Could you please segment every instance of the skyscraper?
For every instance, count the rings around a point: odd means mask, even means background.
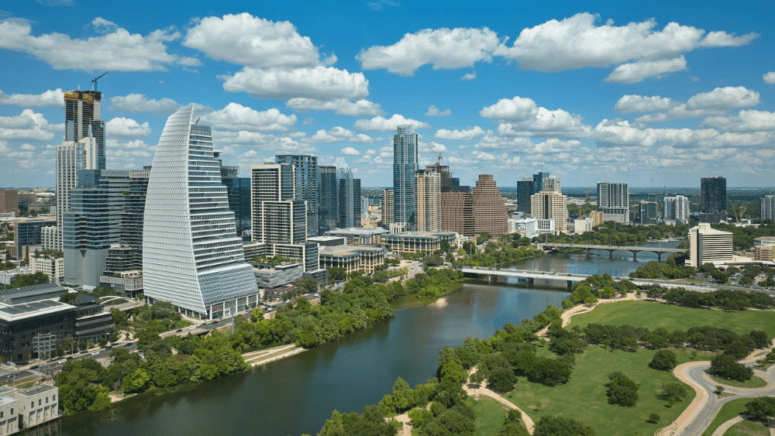
[[[307,237],[318,236],[319,197],[320,193],[318,188],[319,178],[318,171],[317,156],[307,155],[278,155],[276,158],[276,163],[284,163],[294,167],[295,198],[306,201],[307,203]]]
[[[320,196],[319,215],[319,234],[322,234],[337,227],[338,207],[338,190],[336,176],[336,166],[319,166],[319,173],[320,182],[319,187]]]
[[[550,177],[550,173],[546,172],[540,172],[534,175],[533,176],[533,181],[534,185],[533,190],[534,193],[538,193],[542,191],[544,189],[543,180],[549,177]]]
[[[394,193],[392,189],[384,189],[382,195],[382,227],[389,229],[390,224],[393,223],[394,215]]]
[[[104,122],[100,117],[101,99],[102,93],[97,91],[78,91],[64,91],[66,121],[65,126],[65,142],[78,142],[86,138],[91,138],[95,141],[96,153],[96,165],[94,169],[106,169],[104,142]]]
[[[418,136],[414,134],[412,126],[406,125],[397,127],[397,134],[393,137],[394,157],[393,171],[394,211],[394,223],[405,223],[410,230],[415,228],[416,224],[415,181],[415,174],[417,170],[418,154]]]
[[[416,230],[421,231],[425,231],[436,232],[441,230],[440,219],[440,203],[441,181],[441,174],[433,169],[417,170],[415,184],[416,214]]]
[[[638,210],[639,222],[642,225],[654,225],[658,223],[657,202],[640,201]]]
[[[300,244],[306,241],[307,224],[306,201],[295,198],[294,167],[287,164],[266,164],[251,166],[252,228],[252,240],[258,242],[266,244]]]
[[[95,170],[104,169],[104,163],[100,166],[98,155],[97,141],[93,138],[81,138],[78,142],[67,141],[56,146],[56,204],[57,226],[56,249],[62,250],[62,234],[63,215],[65,211],[69,210],[70,191],[78,186],[77,176],[80,170]]]
[[[604,214],[604,221],[613,221],[619,223],[629,223],[629,192],[627,183],[610,183],[606,181],[597,184],[598,204],[598,210]]]
[[[354,179],[352,171],[342,158],[338,158],[336,162],[337,169],[336,174],[338,197],[338,215],[337,224],[339,228],[343,228],[360,227],[360,211],[361,207],[360,200],[360,179]]]
[[[494,237],[498,237],[508,233],[508,209],[505,204],[504,200],[497,187],[492,175],[480,174],[473,191],[473,214],[476,234],[487,232]]]
[[[517,211],[529,214],[531,212],[530,201],[531,196],[535,193],[534,188],[534,180],[531,178],[524,178],[517,182]]]
[[[211,127],[192,123],[194,106],[190,105],[179,110],[169,117],[160,138],[150,175],[144,215],[143,244],[143,278],[145,294],[151,301],[165,301],[171,303],[190,316],[217,318],[247,309],[249,297],[253,299],[259,294],[251,266],[245,263],[241,238],[237,237],[234,213],[228,209],[227,192],[221,181],[219,165],[213,154]]]
[[[673,220],[677,222],[685,223],[689,223],[689,201],[687,197],[679,195],[672,197],[664,197],[663,202],[663,218],[666,220]]]
[[[531,215],[539,220],[553,220],[554,224],[554,228],[556,232],[565,232],[567,228],[567,197],[559,192],[560,184],[558,179],[556,183],[545,183],[541,192],[534,194],[531,198]],[[555,186],[559,190],[554,190]]]
[[[250,229],[251,222],[250,178],[243,178],[239,177],[239,166],[224,166],[220,157],[220,151],[214,151],[214,155],[220,166],[221,180],[227,191],[228,201],[230,210],[235,213],[235,219],[237,235],[241,237],[246,230]]]
[[[716,223],[727,219],[726,210],[727,206],[726,195],[726,178],[719,176],[709,176],[701,179],[701,193],[700,216],[700,222],[709,223]]]
[[[775,195],[767,195],[761,199],[761,209],[760,207],[761,215],[761,220],[764,221],[768,220],[775,221]]]

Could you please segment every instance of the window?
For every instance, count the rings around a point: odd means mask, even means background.
[[[14,410],[12,407],[10,410],[10,415],[13,415],[14,414]]]
[[[2,419],[4,414],[4,412],[0,411],[0,419]]]
[[[56,395],[53,395],[52,397],[52,401],[56,401]]]
[[[32,401],[31,404],[31,408],[34,408],[34,401]]]
[[[38,402],[39,407],[42,403],[42,401],[40,398],[38,401]]]
[[[45,403],[48,404],[49,400],[49,399],[47,396],[45,399]]]

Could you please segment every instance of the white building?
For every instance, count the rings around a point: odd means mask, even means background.
[[[664,197],[663,202],[663,219],[667,221],[674,221],[684,223],[688,223],[690,214],[689,209],[689,201],[687,197],[679,195],[672,197]]]
[[[593,230],[594,224],[594,219],[590,217],[581,218],[575,219],[574,224],[574,232],[577,234],[582,234]]]
[[[761,220],[763,221],[768,220],[775,221],[775,195],[767,195],[761,199]]]
[[[627,183],[612,183],[605,181],[597,184],[598,204],[598,210],[604,213],[604,221],[612,221],[625,224],[630,222],[629,217],[629,192]]]
[[[190,105],[179,110],[169,117],[160,138],[149,179],[144,216],[143,245],[143,282],[145,295],[150,299],[169,302],[190,316],[213,318],[225,317],[248,308],[248,297],[259,295],[251,266],[245,263],[242,241],[236,234],[235,214],[228,208],[227,189],[221,182],[219,162],[214,158],[210,127],[192,123],[194,106]]]
[[[539,234],[538,229],[538,219],[534,217],[522,217],[524,218],[508,219],[508,234],[519,233],[523,237],[529,238],[531,239]]]
[[[33,272],[34,273],[41,272],[49,276],[49,281],[52,283],[59,283],[64,276],[64,257],[57,257],[41,255],[42,256],[31,255],[29,261],[29,265]]]
[[[55,233],[56,245],[53,249],[62,250],[63,222],[63,215],[69,208],[70,191],[77,187],[77,171],[85,169],[104,169],[98,167],[99,163],[98,154],[98,145],[96,139],[87,137],[77,142],[68,141],[56,146],[56,224],[57,232]]]
[[[61,241],[59,237],[58,228],[57,226],[50,226],[41,228],[41,248],[45,250],[61,250],[62,247],[57,248]]]
[[[754,247],[766,247],[775,246],[775,237],[769,236],[762,236],[764,237],[759,237],[754,239],[753,241]]]
[[[552,221],[551,227],[552,231],[563,232],[567,231],[567,196],[563,195],[560,190],[560,179],[556,177],[552,176],[543,179],[543,187],[541,191],[531,196],[531,215],[539,220],[538,233],[548,233],[548,224],[542,224],[541,220],[548,220]]]
[[[689,265],[693,267],[698,267],[707,263],[716,264],[731,261],[733,260],[733,233],[713,229],[709,223],[700,223],[699,225],[690,229],[689,232],[690,254]]]
[[[555,224],[555,220],[551,219],[537,219],[537,230],[538,234],[555,234],[556,232]]]

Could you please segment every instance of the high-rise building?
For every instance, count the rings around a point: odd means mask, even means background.
[[[715,213],[726,212],[726,180],[724,177],[716,176],[709,176],[701,179],[701,198],[700,213]]]
[[[565,232],[567,229],[567,197],[561,193],[559,179],[546,183],[547,180],[552,179],[552,177],[547,177],[544,181],[543,190],[535,194],[531,198],[531,215],[539,220],[539,230],[542,226],[542,220],[550,220],[553,222],[554,232]],[[543,226],[545,230],[547,226]]]
[[[239,166],[227,166],[223,165],[220,155],[221,151],[214,151],[214,156],[220,166],[221,180],[227,191],[228,201],[230,210],[235,213],[235,218],[237,235],[242,237],[244,232],[250,229],[251,223],[251,207],[250,178],[243,178],[239,177]]]
[[[689,223],[689,201],[687,197],[679,195],[672,197],[664,197],[663,202],[663,220],[674,221],[684,223]]]
[[[405,223],[408,229],[413,230],[416,224],[415,179],[418,162],[418,137],[414,132],[412,126],[405,125],[397,127],[397,134],[393,137],[394,157],[393,170],[394,212],[394,223]]]
[[[689,234],[690,252],[689,265],[693,267],[698,267],[708,263],[715,263],[729,261],[733,260],[733,233],[713,229],[709,223],[700,223],[699,225],[690,229]]]
[[[338,197],[338,213],[337,224],[339,228],[345,228],[360,227],[360,216],[361,212],[360,195],[360,179],[354,179],[352,171],[342,158],[338,158],[336,162],[337,169],[336,174]]]
[[[114,170],[81,170],[78,174],[78,186],[70,191],[69,209],[63,213],[63,226],[64,282],[71,285],[83,285],[87,290],[100,286],[100,277],[104,273],[111,245],[121,243],[122,213],[126,204],[125,192],[129,192],[129,172]]]
[[[0,213],[5,213],[14,212],[18,216],[19,212],[18,207],[18,190],[14,189],[0,189]]]
[[[70,209],[70,191],[78,186],[77,176],[80,170],[96,170],[105,169],[104,165],[100,167],[96,140],[87,137],[81,139],[77,142],[65,142],[56,146],[56,207],[58,240],[56,250],[62,250],[62,229],[64,213]]]
[[[336,166],[319,166],[320,187],[319,224],[319,234],[321,235],[328,231],[337,228],[338,214],[338,188],[336,176]]]
[[[642,225],[654,225],[658,223],[658,219],[657,202],[640,201],[638,210],[639,222]]]
[[[508,233],[508,208],[505,204],[504,200],[497,187],[492,175],[480,174],[473,191],[473,202],[474,230],[475,234],[488,233],[494,237],[499,237]]]
[[[598,210],[604,213],[604,221],[612,221],[625,224],[630,222],[629,212],[629,192],[627,183],[610,183],[606,181],[597,184],[598,204]]]
[[[15,220],[14,239],[15,245],[18,251],[18,260],[26,259],[29,255],[30,247],[42,245],[42,229],[56,224],[52,218],[40,218],[28,219],[23,218]]]
[[[767,195],[761,199],[761,209],[760,207],[761,215],[761,220],[764,221],[768,220],[775,221],[775,195]]]
[[[530,201],[531,196],[535,194],[534,187],[534,180],[531,178],[524,178],[517,182],[517,210],[524,213],[528,214],[531,212]]]
[[[300,244],[306,242],[307,228],[306,201],[295,198],[294,173],[294,167],[287,164],[265,164],[251,166],[252,228],[252,240],[258,242],[266,244]]]
[[[282,163],[290,165],[294,167],[295,198],[306,201],[307,205],[307,237],[317,236],[319,230],[318,226],[320,193],[318,187],[319,180],[317,156],[309,155],[278,155],[276,158],[276,163]]]
[[[227,192],[221,181],[219,165],[213,154],[211,127],[192,123],[194,106],[190,105],[179,110],[169,117],[160,138],[150,175],[144,217],[143,242],[143,283],[145,295],[151,301],[168,301],[190,316],[217,318],[248,309],[248,298],[255,299],[259,293],[251,266],[245,263],[241,237],[237,237],[234,213],[228,209]]]
[[[104,129],[105,123],[101,119],[100,109],[102,93],[97,91],[78,91],[64,91],[66,123],[65,121],[65,142],[78,142],[86,138],[94,139],[96,154],[96,166],[92,169],[106,169],[106,162],[104,144]]]
[[[441,230],[440,217],[441,174],[434,169],[418,170],[416,174],[415,185],[416,215],[416,230],[421,231],[425,231],[436,232]]]
[[[393,223],[394,215],[394,194],[392,189],[384,189],[382,195],[382,227],[389,229],[389,225]]]
[[[534,185],[533,188],[533,193],[538,193],[545,189],[544,188],[543,180],[550,177],[550,173],[546,172],[540,172],[532,176]]]

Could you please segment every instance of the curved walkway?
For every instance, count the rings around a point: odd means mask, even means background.
[[[471,388],[476,385],[463,384],[463,388],[468,395],[475,398],[483,396],[490,398],[509,408],[520,412],[522,421],[528,431],[531,435],[534,433],[535,427],[534,421],[522,410],[514,404],[495,392],[486,387],[486,381],[483,381],[478,388]],[[469,377],[478,370],[476,366],[469,371]]]
[[[600,304],[614,303],[623,301],[646,300],[644,293],[639,297],[634,293],[628,293],[626,296],[622,297],[598,300],[594,305],[578,305],[563,311],[561,315],[562,323],[562,327],[567,327],[570,323],[573,316],[578,314],[587,313],[595,309]],[[540,337],[545,336],[549,328],[548,326],[536,332],[536,335]]]
[[[715,430],[711,436],[723,436],[726,431],[739,422],[743,421],[743,418],[741,416],[737,416],[723,423]]]

